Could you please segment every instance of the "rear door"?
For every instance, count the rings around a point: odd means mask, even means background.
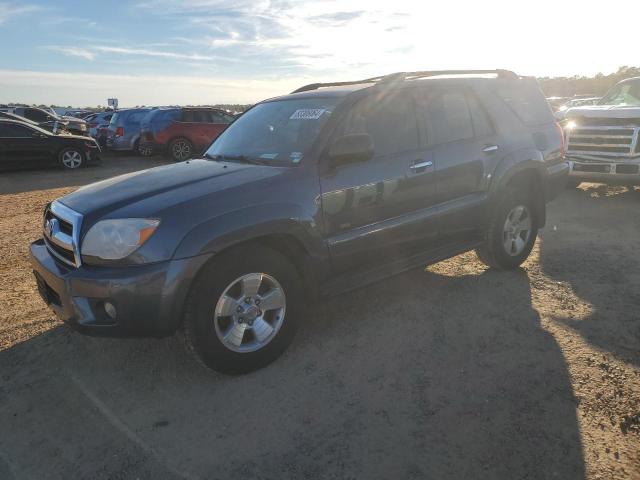
[[[358,103],[342,120],[333,139],[345,134],[368,133],[372,137],[375,150],[374,158],[366,162],[354,163],[325,169],[321,175],[322,204],[325,232],[331,255],[334,269],[337,273],[406,259],[417,252],[428,249],[437,233],[430,223],[432,219],[430,207],[436,202],[433,161],[421,135],[415,109],[415,98],[410,91],[388,91],[369,95]]]
[[[488,181],[486,163],[499,151],[498,138],[495,129],[485,109],[470,90],[463,87],[432,90],[423,94],[419,105],[427,125],[435,162],[437,190],[437,201],[440,212],[439,230],[442,235],[441,241],[462,240],[471,239],[471,233],[480,229],[485,224],[484,211]]]

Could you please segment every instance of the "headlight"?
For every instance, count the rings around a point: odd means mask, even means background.
[[[81,251],[82,255],[92,256],[107,260],[118,260],[126,257],[143,245],[151,236],[159,225],[160,221],[156,219],[133,219],[113,219],[100,221],[90,228],[83,240]]]

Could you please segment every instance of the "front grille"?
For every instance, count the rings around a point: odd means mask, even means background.
[[[582,122],[573,128],[567,130],[567,155],[598,157],[602,159],[620,160],[626,158],[631,159],[638,156],[640,146],[638,140],[640,126],[633,126],[634,120],[622,119],[631,125],[623,127],[616,121],[621,119],[590,119],[590,123],[586,124]],[[598,123],[611,122],[610,125],[595,124]]]
[[[56,201],[49,206],[45,210],[43,222],[43,232],[45,243],[50,253],[61,262],[74,267],[80,266],[79,237],[82,218],[83,216]]]
[[[601,118],[579,117],[570,118],[581,126],[602,126],[606,127],[615,126],[640,126],[640,118],[635,119],[631,118]]]

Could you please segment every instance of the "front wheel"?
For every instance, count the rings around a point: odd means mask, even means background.
[[[78,169],[83,165],[84,161],[84,154],[81,150],[74,147],[70,147],[62,150],[59,154],[59,160],[61,165],[66,169]]]
[[[475,250],[479,259],[489,267],[504,270],[518,268],[528,257],[536,240],[538,229],[531,196],[526,193],[513,189],[509,189],[498,204],[492,216],[484,245]]]
[[[194,149],[192,143],[188,140],[184,138],[179,138],[172,141],[169,146],[169,151],[172,159],[177,162],[182,161],[188,160],[193,154]]]
[[[303,302],[301,284],[296,268],[279,252],[260,246],[247,249],[240,249],[228,253],[206,265],[192,288],[188,302],[184,327],[188,348],[196,352],[201,360],[209,367],[225,373],[245,373],[264,367],[279,357],[292,341]]]

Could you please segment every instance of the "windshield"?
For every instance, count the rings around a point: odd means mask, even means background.
[[[635,81],[633,82],[627,82],[615,85],[607,93],[599,102],[600,105],[617,105],[640,106],[640,81]]]
[[[299,164],[309,150],[340,99],[335,97],[330,98],[317,98],[284,100],[262,103],[249,110],[228,127],[216,140],[206,152],[206,156],[210,158],[246,159],[267,164]]]

